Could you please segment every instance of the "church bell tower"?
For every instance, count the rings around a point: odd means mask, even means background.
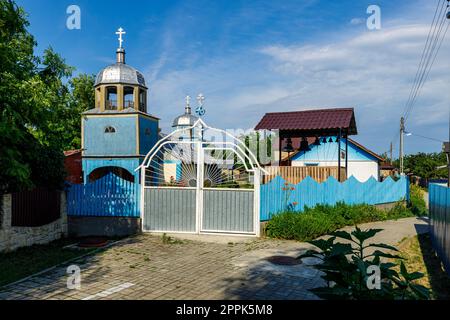
[[[133,171],[139,166],[146,154],[158,140],[159,128],[159,119],[149,113],[147,102],[147,87],[144,76],[134,68],[126,64],[126,53],[123,44],[123,36],[125,32],[121,27],[116,33],[119,37],[119,46],[116,51],[116,63],[105,68],[99,72],[96,78],[94,87],[95,93],[95,107],[83,113],[82,118],[82,158],[84,183],[94,181],[111,172],[126,180],[139,183],[139,174]]]

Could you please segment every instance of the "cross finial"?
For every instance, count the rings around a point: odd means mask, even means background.
[[[126,33],[122,27],[120,27],[116,33],[118,36],[119,34],[118,42],[119,40],[119,48],[122,48],[123,41],[124,41],[122,36]]]
[[[201,93],[200,93],[197,98],[197,100],[200,106],[202,107],[204,103],[205,99],[204,95]]]
[[[189,94],[187,97],[186,95],[186,107],[190,107],[191,96],[190,98]]]
[[[186,99],[186,103],[185,112],[187,114],[191,114],[191,109],[190,104],[191,98],[188,94],[185,99]]]

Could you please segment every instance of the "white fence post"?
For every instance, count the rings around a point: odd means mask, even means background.
[[[255,168],[254,175],[254,206],[255,218],[254,216],[255,232],[257,237],[260,237],[260,233],[261,229],[260,224],[260,195],[261,175],[261,171],[259,168]]]

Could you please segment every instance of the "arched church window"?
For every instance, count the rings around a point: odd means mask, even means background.
[[[146,92],[144,90],[140,89],[139,90],[139,111],[146,112],[147,110],[146,105],[146,101],[147,97],[146,96]]]
[[[135,107],[134,100],[134,88],[132,87],[124,87],[124,108],[133,108]]]
[[[111,126],[107,126],[104,131],[106,133],[115,133],[116,131],[116,129],[115,128]]]
[[[117,110],[118,105],[117,100],[117,88],[115,87],[107,87],[106,90],[106,104],[105,109],[108,110]]]

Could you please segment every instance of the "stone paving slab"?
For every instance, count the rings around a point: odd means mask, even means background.
[[[59,300],[104,299],[169,300],[173,299],[188,300],[221,299],[318,299],[307,290],[324,284],[319,273],[314,267],[315,261],[308,261],[296,266],[276,266],[265,260],[272,255],[297,256],[312,246],[308,244],[291,241],[260,239],[241,239],[221,241],[204,241],[191,240],[197,238],[182,239],[180,243],[164,244],[160,236],[144,234],[124,240],[92,256],[87,256],[71,262],[81,268],[81,290],[69,290],[66,285],[68,276],[66,272],[68,265],[64,265],[6,287],[0,291],[0,299],[15,300],[39,300],[44,299]],[[364,228],[374,227],[387,229],[378,235],[376,241],[394,244],[404,238],[425,230],[427,222],[414,218],[390,222],[363,225]]]
[[[168,299],[303,299],[311,294],[306,290],[317,282],[309,278],[316,276],[313,268],[306,266],[312,273],[292,273],[284,275],[277,271],[255,265],[239,265],[237,258],[258,250],[273,249],[277,252],[295,246],[295,242],[258,239],[240,239],[234,238],[237,242],[231,242],[232,238],[216,243],[208,241],[181,240],[181,243],[164,244],[159,236],[143,234],[123,241],[95,255],[85,257],[70,263],[81,267],[81,290],[68,290],[66,284],[68,276],[66,272],[68,265],[64,265],[11,286],[7,286],[0,293],[0,299],[50,299],[54,300],[69,299]],[[300,245],[298,254],[303,250]]]

